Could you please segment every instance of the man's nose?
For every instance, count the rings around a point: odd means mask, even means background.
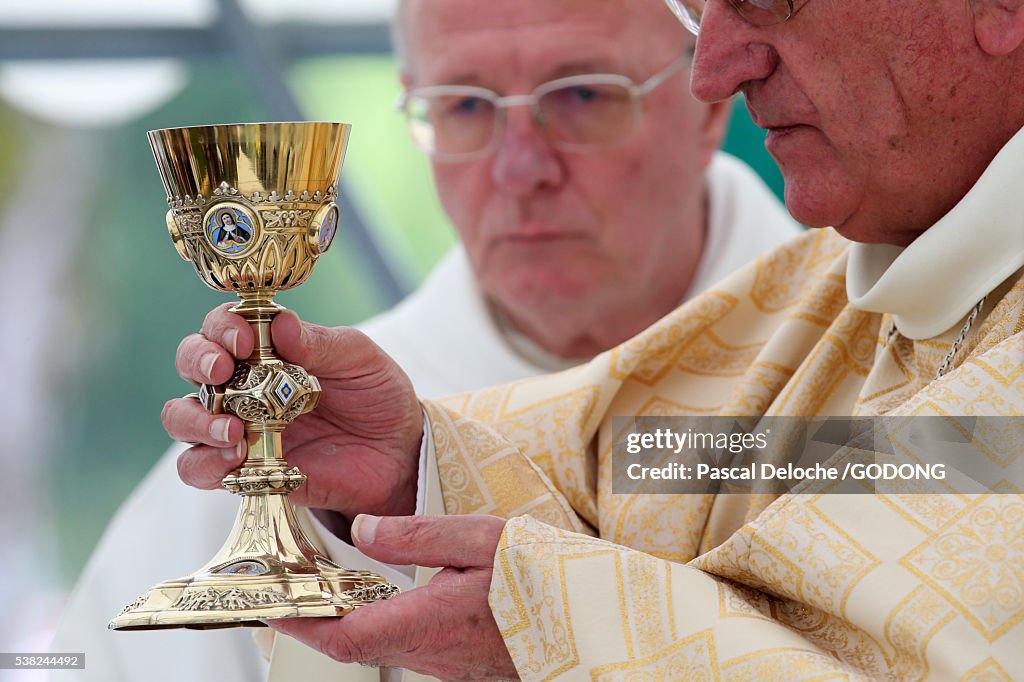
[[[560,157],[541,125],[535,120],[529,107],[519,106],[507,109],[505,125],[493,160],[492,171],[493,180],[497,186],[518,195],[524,195],[541,188],[557,187],[564,180],[565,170]]]
[[[696,98],[705,102],[714,102],[727,99],[739,91],[745,82],[767,79],[774,71],[778,63],[777,52],[763,40],[759,29],[743,19],[727,0],[709,0],[704,11],[691,72],[691,91]]]

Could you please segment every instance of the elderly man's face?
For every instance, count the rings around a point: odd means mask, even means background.
[[[701,224],[684,227],[686,215],[699,214],[703,199],[702,172],[720,141],[726,118],[726,107],[699,104],[689,93],[686,67],[642,100],[637,131],[620,145],[593,150],[566,151],[556,148],[532,118],[528,107],[510,108],[504,133],[492,154],[469,161],[433,163],[439,197],[459,233],[484,292],[504,306],[589,306],[610,311],[628,301],[637,302],[661,280],[683,277],[700,256]],[[526,94],[546,81],[570,75],[597,73],[623,74],[640,84],[692,47],[692,38],[668,16],[660,0],[421,0],[410,4],[405,21],[410,67],[405,79],[408,88],[453,84],[482,86],[502,95]]]
[[[932,2],[810,0],[788,23],[752,27],[724,0],[707,1],[692,76],[693,94],[706,101],[716,101],[742,90],[754,122],[769,130],[766,145],[785,177],[787,207],[798,220],[812,226],[833,225],[852,240],[906,245],[941,216],[966,192],[1001,143],[991,130],[1002,122],[979,119],[979,97],[990,99],[998,89],[979,80],[979,55],[971,22],[971,2],[940,0]]]

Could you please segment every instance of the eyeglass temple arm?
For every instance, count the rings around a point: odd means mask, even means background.
[[[522,95],[498,96],[493,97],[492,102],[496,108],[501,109],[516,106],[532,106],[536,104],[538,98],[534,93]],[[402,93],[396,100],[394,104],[395,109],[400,112],[404,112],[409,100],[409,93]]]
[[[691,46],[682,54],[674,60],[659,72],[655,74],[642,84],[636,88],[635,93],[641,96],[646,95],[661,85],[679,70],[689,63],[692,59],[694,54],[694,48]]]

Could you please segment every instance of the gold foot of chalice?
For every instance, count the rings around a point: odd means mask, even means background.
[[[252,355],[239,363],[227,385],[200,387],[197,397],[211,413],[234,413],[246,423],[248,455],[242,467],[225,478],[222,485],[243,498],[229,538],[211,561],[189,576],[160,583],[126,607],[110,624],[110,629],[203,628],[262,625],[264,619],[311,616],[342,616],[362,605],[393,596],[399,589],[373,573],[345,569],[332,562],[303,534],[287,495],[305,482],[305,475],[285,461],[280,434],[291,421],[316,407],[320,394],[320,383],[302,368],[279,359],[271,343],[270,324],[282,307],[272,301],[276,292],[298,286],[310,275],[318,258],[329,248],[338,227],[339,211],[335,202],[350,126],[336,123],[279,123],[211,126],[150,131],[149,138],[168,197],[167,227],[181,257],[192,262],[199,277],[211,288],[236,294],[242,301],[232,309],[249,321],[257,342]]]

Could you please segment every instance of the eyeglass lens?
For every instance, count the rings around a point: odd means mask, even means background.
[[[569,145],[587,146],[606,145],[622,140],[632,132],[635,122],[635,109],[633,97],[629,89],[623,85],[611,83],[594,83],[555,88],[541,95],[538,101],[538,108],[543,122],[554,140]]]
[[[729,0],[730,5],[748,22],[754,25],[763,26],[785,22],[792,17],[800,6],[807,2],[796,0]],[[688,29],[695,34],[699,31],[701,20],[706,4],[706,0],[666,0],[670,8]]]
[[[475,153],[489,146],[494,136],[497,115],[495,103],[488,98],[459,93],[455,95],[444,95],[410,96],[407,106],[407,112],[413,138],[422,149],[439,154],[455,156]]]
[[[581,147],[605,145],[620,141],[631,133],[636,123],[636,107],[632,92],[625,84],[596,82],[557,87],[538,93],[535,114],[554,142],[570,147]],[[423,149],[440,155],[451,156],[469,155],[485,151],[489,148],[500,131],[505,113],[491,97],[461,93],[452,95],[442,94],[412,95],[406,105],[414,139]]]

